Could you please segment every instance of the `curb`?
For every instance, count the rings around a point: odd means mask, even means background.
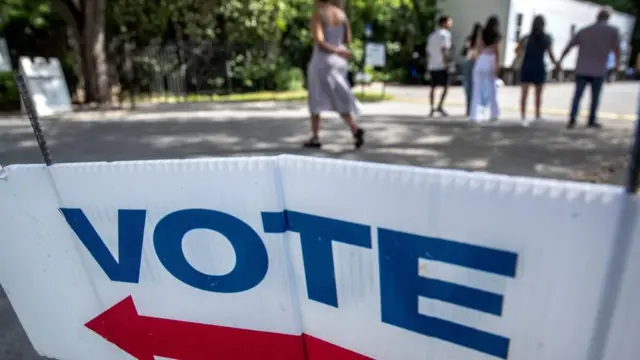
[[[639,117],[635,114],[625,114],[602,112],[598,112],[598,118],[604,120],[614,120],[635,121]],[[569,117],[570,112],[563,109],[544,108],[540,112],[545,115]],[[409,103],[428,104],[428,101],[417,98],[403,97],[394,96],[393,100],[395,101]],[[519,107],[507,106],[501,106],[501,109],[510,112],[518,112],[520,111]],[[447,105],[458,108],[467,106],[465,103],[453,101],[454,102],[447,102]],[[582,111],[579,116],[588,116],[588,112]],[[533,108],[529,108],[528,111],[533,111]]]

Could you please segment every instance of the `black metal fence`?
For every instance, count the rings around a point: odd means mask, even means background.
[[[120,83],[122,96],[142,100],[152,98],[160,101],[169,99],[186,100],[195,96],[210,96],[249,92],[276,90],[288,90],[292,82],[303,81],[301,70],[284,63],[279,55],[279,44],[265,42],[257,46],[230,45],[207,41],[184,44],[153,45],[138,49],[127,43],[117,50],[109,54],[112,66],[112,83]]]

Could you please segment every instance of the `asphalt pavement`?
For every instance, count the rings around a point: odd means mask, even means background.
[[[83,112],[41,121],[55,162],[70,162],[264,155],[274,155],[288,153],[385,163],[460,169],[516,175],[563,179],[580,179],[607,164],[617,164],[611,175],[603,181],[620,184],[624,178],[624,159],[630,146],[633,123],[628,116],[634,112],[636,95],[630,84],[619,87],[610,86],[605,92],[619,94],[603,98],[603,112],[621,115],[602,118],[606,128],[598,131],[580,127],[570,131],[564,128],[565,115],[553,113],[567,98],[546,97],[548,120],[525,128],[521,126],[512,107],[516,92],[508,88],[501,89],[501,101],[504,107],[503,118],[498,123],[473,125],[465,121],[457,101],[456,88],[452,90],[449,118],[427,118],[428,108],[419,98],[425,98],[425,88],[389,88],[389,92],[399,97],[398,101],[366,105],[359,122],[367,131],[367,144],[359,151],[354,151],[349,133],[340,119],[332,115],[324,117],[322,125],[323,150],[305,150],[300,145],[309,135],[306,109],[304,103],[186,104],[147,105],[134,111]],[[41,163],[42,159],[27,118],[19,116],[0,116],[0,164]],[[0,290],[0,360],[40,360],[25,335],[5,295]]]

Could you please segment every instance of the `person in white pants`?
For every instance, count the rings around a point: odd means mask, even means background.
[[[482,32],[481,40],[482,38],[481,50],[474,67],[473,74],[473,81],[474,85],[470,115],[470,121],[475,122],[480,122],[479,112],[482,102],[483,89],[484,87],[490,108],[490,120],[495,121],[499,119],[499,106],[497,98],[497,75],[500,68],[499,64],[500,52],[500,44],[502,40],[502,35],[500,32],[500,25],[497,16],[491,16],[488,20]]]

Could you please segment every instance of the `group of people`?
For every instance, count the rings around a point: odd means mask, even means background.
[[[552,49],[553,38],[545,31],[545,19],[543,15],[538,15],[534,18],[530,32],[518,42],[515,60],[512,68],[518,71],[521,88],[520,113],[523,125],[527,126],[533,121],[541,119],[542,94],[548,75],[545,60],[547,54],[555,67],[554,72],[559,71],[562,61],[573,47],[578,47],[578,58],[575,71],[575,80],[576,84],[567,128],[575,127],[581,99],[587,84],[591,86],[592,98],[587,127],[598,128],[602,127],[596,117],[601,91],[609,70],[619,68],[620,54],[620,35],[616,28],[607,23],[613,11],[610,7],[604,7],[599,12],[595,23],[578,31],[569,42],[558,60],[555,56]],[[499,83],[500,62],[503,36],[500,31],[499,19],[495,16],[491,16],[483,27],[480,23],[475,24],[470,34],[466,39],[462,54],[465,58],[463,69],[463,83],[467,100],[467,115],[471,122],[479,122],[482,108],[488,105],[490,113],[489,121],[497,121],[501,115],[497,95]],[[453,25],[453,19],[447,15],[440,17],[438,27],[429,37],[427,44],[428,65],[431,81],[430,103],[432,116],[438,113],[448,115],[443,108],[449,84],[449,74],[454,63],[450,30]],[[528,94],[531,87],[535,90],[535,117],[531,119],[527,117]],[[443,88],[438,105],[434,106],[435,91],[439,87]],[[614,60],[613,67],[610,63],[611,53]]]
[[[614,68],[619,68],[620,52],[620,37],[617,29],[607,23],[613,10],[606,6],[599,12],[595,23],[580,30],[567,45],[560,58],[556,60],[552,50],[552,38],[545,30],[545,18],[541,15],[535,16],[530,33],[520,40],[516,50],[516,60],[513,67],[518,69],[521,86],[521,115],[523,124],[528,125],[530,121],[526,114],[528,93],[532,85],[535,91],[535,120],[541,118],[542,92],[548,77],[544,59],[547,54],[558,70],[563,60],[573,47],[579,47],[575,76],[576,84],[568,127],[575,127],[580,101],[587,84],[591,86],[592,98],[588,127],[600,128],[596,118],[601,91],[607,73],[609,54],[613,51],[616,61]],[[315,0],[316,9],[310,22],[310,28],[315,44],[312,58],[308,65],[307,85],[311,127],[311,137],[304,143],[305,147],[318,148],[322,146],[319,136],[320,112],[336,112],[340,114],[352,133],[355,149],[360,148],[365,142],[365,131],[355,123],[353,116],[359,113],[361,105],[353,94],[347,75],[348,63],[352,56],[347,46],[352,38],[349,20],[344,11],[330,0]],[[481,109],[488,105],[490,112],[490,121],[497,121],[501,115],[497,97],[503,36],[498,16],[491,16],[484,26],[476,24],[466,40],[463,52],[465,59],[464,70],[464,86],[467,97],[467,115],[472,122],[480,122]],[[451,31],[453,19],[447,15],[440,17],[437,28],[429,37],[427,44],[428,66],[432,84],[430,96],[431,116],[437,113],[448,116],[443,107],[449,84],[449,77],[454,61]],[[438,105],[434,106],[435,90],[439,87],[443,88]]]

